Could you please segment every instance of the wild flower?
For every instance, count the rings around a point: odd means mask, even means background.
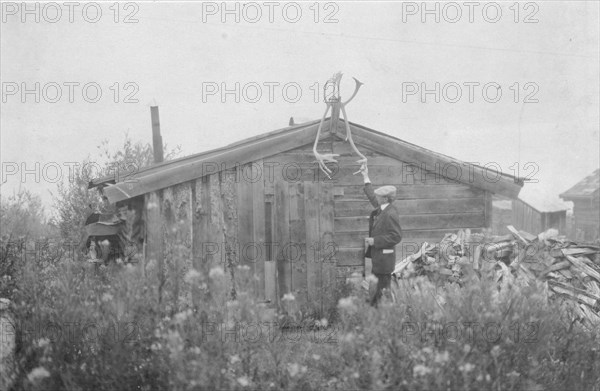
[[[424,365],[418,364],[413,367],[413,376],[424,376],[432,372],[432,370]]]
[[[328,325],[328,320],[325,318],[320,319],[322,320],[316,320],[315,322],[315,326],[317,327],[321,327],[326,328]]]
[[[196,270],[192,268],[185,274],[184,279],[185,282],[192,285],[196,282],[199,281],[202,276],[202,274]]]
[[[293,364],[288,364],[288,366],[287,368],[289,373],[291,377],[294,377],[300,373],[304,373],[307,371],[307,367],[306,366],[302,366],[296,363],[291,363]]]
[[[512,371],[506,375],[509,377],[512,378],[518,378],[520,375],[521,374],[517,372],[513,370],[514,371]]]
[[[188,317],[192,315],[192,311],[193,310],[189,309],[188,310],[180,312],[175,315],[174,319],[176,323],[180,324],[185,321]]]
[[[343,310],[350,312],[354,312],[358,309],[354,302],[353,297],[344,297],[346,298],[341,298],[338,303],[338,307]]]
[[[459,371],[466,373],[468,373],[475,369],[475,365],[474,365],[470,363],[466,363],[464,364],[459,366]]]
[[[242,376],[237,379],[237,381],[242,387],[246,387],[250,385],[250,381],[248,377],[246,376]]]
[[[282,297],[282,301],[293,301],[295,300],[295,296],[291,293],[287,293]]]
[[[209,276],[212,280],[213,279],[219,278],[224,276],[224,272],[223,268],[219,266],[214,266],[209,272]]]
[[[300,366],[296,363],[292,363],[294,364],[288,364],[288,365],[287,369],[291,377],[295,377],[300,371]]]
[[[49,345],[50,344],[50,340],[46,338],[42,338],[37,341],[37,346],[41,348],[43,348]]]
[[[449,359],[449,355],[448,351],[445,351],[441,353],[436,353],[434,361],[437,363],[443,364],[447,362]]]
[[[231,357],[230,355],[230,361],[229,359],[231,365],[238,363],[236,362],[241,362],[241,360],[239,356],[240,355],[232,355]]]
[[[106,292],[102,295],[101,301],[102,300],[104,302],[109,302],[113,300],[113,296],[110,293]]]
[[[36,384],[43,380],[44,379],[50,376],[50,373],[43,367],[35,367],[27,376],[27,378],[31,383]]]

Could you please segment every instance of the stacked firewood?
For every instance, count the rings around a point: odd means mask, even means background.
[[[516,280],[526,283],[537,279],[547,285],[549,298],[566,300],[577,316],[592,325],[600,325],[600,245],[596,243],[577,243],[558,235],[557,231],[552,229],[536,236],[526,232],[517,230],[511,226],[507,226],[511,234],[502,236],[489,236],[481,234],[472,234],[468,231],[460,231],[456,234],[446,234],[440,242],[435,244],[423,243],[421,249],[398,263],[393,273],[396,278],[409,278],[421,275],[427,276],[434,282],[453,282],[463,285],[473,278],[484,279],[491,279],[500,284]]]

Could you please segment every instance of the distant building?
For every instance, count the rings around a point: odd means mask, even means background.
[[[552,228],[557,229],[560,234],[569,236],[567,229],[567,214],[568,206],[559,200],[552,200],[542,197],[534,197],[522,195],[517,199],[513,200],[512,205],[512,220],[515,228],[534,234],[538,234]]]
[[[574,202],[573,219],[573,226],[571,236],[576,240],[587,240],[591,241],[600,238],[600,169],[597,169],[590,175],[586,177],[565,192],[559,195],[564,200]]]

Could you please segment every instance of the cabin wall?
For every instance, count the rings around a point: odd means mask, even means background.
[[[537,234],[545,231],[551,228],[557,229],[563,235],[568,234],[566,231],[566,211],[546,212],[540,212],[529,205],[520,200],[515,200],[513,203],[513,224],[516,228],[533,234]]]
[[[146,259],[156,259],[164,273],[163,284],[174,284],[168,276],[181,275],[191,267],[207,272],[216,264],[222,265],[226,273],[236,273],[235,265],[247,266],[248,282],[257,298],[279,304],[284,293],[294,293],[304,312],[323,313],[334,306],[336,282],[342,281],[354,272],[362,273],[364,240],[368,235],[368,217],[372,207],[364,194],[362,175],[352,175],[359,169],[358,158],[347,143],[337,138],[319,141],[318,152],[339,154],[338,164],[330,164],[332,171],[330,179],[320,170],[312,153],[312,144],[145,195],[146,243]],[[397,258],[401,259],[417,250],[423,242],[438,242],[446,233],[467,228],[476,231],[492,225],[491,193],[448,179],[410,163],[396,160],[359,145],[361,152],[367,156],[372,186],[395,185],[398,190],[397,206],[403,231],[403,239],[397,250]]]
[[[600,237],[600,207],[598,199],[587,198],[589,199],[583,199],[573,200],[574,204],[573,215],[574,220],[573,223],[573,231],[572,235],[575,240],[594,240]]]

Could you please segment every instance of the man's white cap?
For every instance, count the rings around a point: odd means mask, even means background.
[[[392,197],[396,195],[396,188],[395,186],[387,185],[389,186],[383,186],[378,188],[373,192],[377,195],[382,196],[392,196]]]

